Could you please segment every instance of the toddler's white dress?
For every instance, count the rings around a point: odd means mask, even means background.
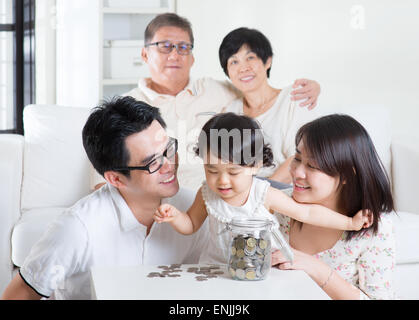
[[[209,223],[209,241],[200,258],[199,262],[203,264],[228,264],[228,250],[230,238],[230,234],[226,229],[226,223],[231,222],[232,218],[237,217],[260,218],[266,218],[272,220],[276,229],[280,228],[278,222],[275,216],[268,211],[264,205],[267,192],[270,185],[269,182],[254,177],[249,195],[246,203],[238,207],[230,205],[226,202],[210,189],[204,180],[201,191],[208,215]]]

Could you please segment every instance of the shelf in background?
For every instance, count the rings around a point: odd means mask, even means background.
[[[168,12],[171,10],[167,7],[149,8],[133,7],[103,7],[103,13],[110,14],[159,14]]]
[[[139,79],[140,78],[121,78],[119,79],[103,79],[102,82],[103,85],[109,85],[107,86],[116,85],[135,85],[138,83]]]

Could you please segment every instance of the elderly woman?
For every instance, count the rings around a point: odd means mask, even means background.
[[[272,64],[273,53],[270,42],[262,33],[257,30],[245,28],[238,28],[226,35],[219,48],[219,57],[222,68],[233,84],[242,94],[243,98],[235,100],[222,111],[243,114],[256,119],[260,124],[264,132],[265,138],[272,148],[274,156],[274,167],[264,169],[258,175],[286,183],[290,183],[289,166],[294,150],[294,136],[301,125],[316,118],[316,114],[306,108],[301,108],[291,97],[292,86],[280,89],[271,86],[268,81]]]
[[[303,269],[332,299],[392,299],[396,297],[393,288],[393,277],[395,261],[395,241],[392,224],[389,214],[394,209],[390,183],[372,142],[366,130],[354,119],[345,115],[329,115],[313,121],[305,125],[298,131],[295,141],[296,147],[290,170],[294,187],[292,196],[297,202],[320,204],[350,217],[360,210],[369,210],[372,214],[372,222],[369,228],[350,232],[318,227],[299,222],[282,215],[277,215],[282,230],[294,251],[293,263],[288,262],[279,251],[273,253],[272,264],[279,264],[279,269]]]

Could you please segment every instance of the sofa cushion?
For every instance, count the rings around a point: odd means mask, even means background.
[[[62,106],[31,105],[24,108],[24,124],[25,136],[24,159],[24,173],[22,185],[21,207],[23,211],[35,208],[56,207],[65,207],[70,206],[89,192],[90,186],[90,165],[82,144],[82,129],[90,112],[89,108],[62,107]]]
[[[42,234],[46,231],[49,224],[67,208],[61,207],[56,207],[54,208],[47,208],[30,210],[21,215],[21,217],[13,229],[11,242],[12,250],[12,254],[11,255],[13,264],[20,267],[29,253],[33,245],[41,238]]]
[[[397,212],[397,215],[393,215],[392,219],[394,226],[396,238],[396,263],[400,264],[407,263],[419,263],[419,252],[418,248],[419,242],[419,214],[404,212]]]

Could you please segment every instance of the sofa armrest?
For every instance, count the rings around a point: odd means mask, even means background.
[[[11,247],[10,243],[12,230],[14,225],[20,217],[20,202],[23,167],[23,154],[24,140],[23,136],[15,134],[1,134],[0,137],[0,223],[0,292],[3,292],[5,287],[11,279],[11,271],[12,267],[11,256]]]
[[[391,150],[392,156],[392,173],[393,191],[395,202],[396,210],[419,214],[419,202],[417,196],[417,184],[419,180],[419,138],[404,136],[398,136],[392,140]]]

